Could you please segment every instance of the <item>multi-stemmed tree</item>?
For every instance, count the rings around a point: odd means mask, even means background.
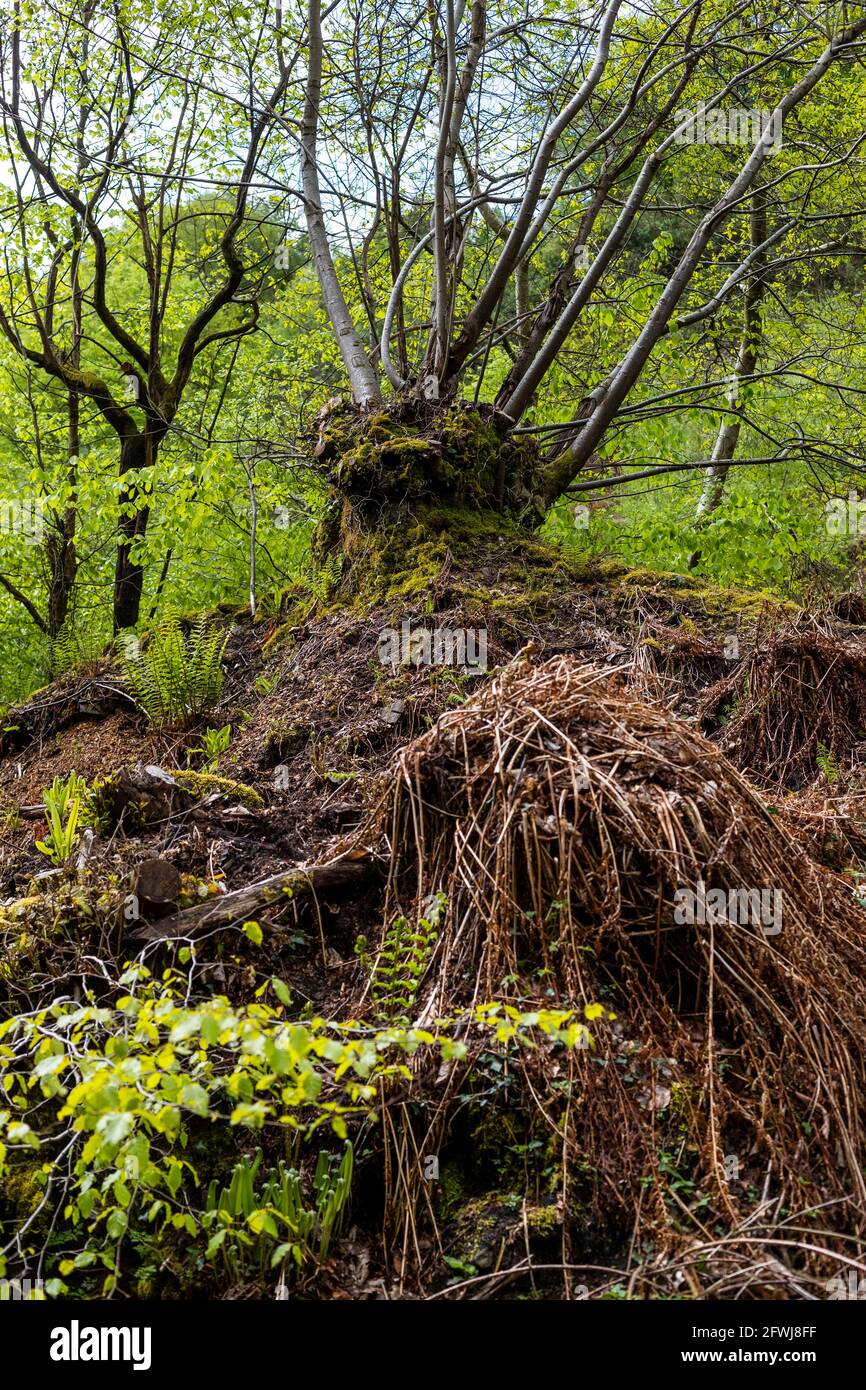
[[[729,0],[570,0],[558,9],[521,0],[442,0],[419,8],[400,0],[308,0],[196,7],[152,0],[133,6],[90,0],[54,8],[51,1],[36,12],[13,3],[0,29],[4,259],[0,289],[0,327],[24,363],[59,385],[70,411],[67,503],[74,495],[78,443],[101,422],[118,436],[118,533],[114,626],[136,624],[145,581],[140,552],[167,434],[182,429],[184,396],[204,355],[231,365],[236,344],[256,329],[271,260],[260,222],[301,227],[352,402],[320,419],[315,452],[332,485],[333,517],[380,527],[422,499],[456,497],[534,525],[560,497],[709,465],[703,514],[713,512],[730,466],[786,458],[836,462],[846,452],[790,423],[752,431],[763,440],[756,457],[735,458],[756,383],[806,379],[858,409],[844,360],[814,372],[820,332],[806,373],[797,328],[784,340],[768,330],[769,307],[860,265],[864,204],[860,194],[866,21],[861,5]],[[710,458],[662,457],[613,471],[614,449],[631,423],[711,411],[719,432]],[[74,504],[55,515],[54,555],[59,585],[74,578]],[[207,227],[191,254],[186,233],[192,221]]]
[[[300,153],[307,227],[324,299],[358,413],[406,411],[413,400],[426,403],[429,432],[455,404],[488,407],[507,459],[489,475],[486,504],[536,518],[564,494],[610,486],[602,455],[631,412],[711,404],[722,420],[712,458],[663,461],[631,477],[709,465],[703,514],[716,506],[738,443],[746,388],[757,379],[763,295],[785,296],[793,276],[862,252],[863,199],[843,203],[858,181],[863,140],[863,64],[866,21],[860,6],[751,3],[572,4],[559,11],[527,4],[464,4],[449,0],[423,12],[401,4],[332,6],[324,21],[319,0],[310,0],[306,24],[307,80]],[[723,324],[734,340],[723,369],[636,405],[638,383],[665,380],[664,363],[692,351],[698,367],[703,342]],[[831,441],[807,441],[793,428],[754,459],[822,456]],[[515,460],[514,443],[533,434],[547,441],[531,458],[520,449],[520,487],[502,484]],[[612,361],[597,351],[596,325],[614,318]],[[355,272],[353,314],[345,281],[348,266]],[[777,356],[767,370],[784,378],[786,363]],[[400,490],[389,476],[387,501]]]

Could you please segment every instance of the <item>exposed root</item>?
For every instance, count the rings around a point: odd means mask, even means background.
[[[582,1007],[601,1000],[618,1018],[598,1026],[595,1050],[577,1052],[564,1067],[560,1054],[539,1051],[527,1057],[518,1091],[542,1112],[563,1146],[572,1197],[642,1240],[649,1227],[659,1244],[676,1240],[674,1229],[711,1240],[717,1219],[731,1230],[758,1204],[774,1217],[830,1203],[819,1224],[849,1237],[865,1229],[866,1024],[861,1003],[866,967],[866,917],[841,879],[814,864],[715,745],[629,693],[613,675],[559,656],[537,668],[516,660],[478,695],[401,751],[379,821],[391,844],[388,921],[398,911],[417,921],[433,893],[447,893],[448,909],[417,1000],[422,1021],[498,997]],[[782,914],[772,927],[743,906],[756,898],[728,899],[737,906],[677,921],[675,894],[713,890],[781,893]]]
[[[782,824],[805,848],[810,857],[838,872],[846,872],[856,879],[866,877],[866,793],[855,785],[835,794],[833,788],[819,787],[780,798],[777,813]]]
[[[702,726],[741,769],[761,781],[799,789],[812,781],[819,770],[833,772],[850,765],[852,749],[864,736],[866,728],[866,644],[858,638],[842,639],[814,625],[799,627],[793,624],[756,642],[753,650],[731,675],[706,692],[701,709]]]
[[[677,708],[683,700],[694,696],[718,679],[728,660],[724,641],[706,638],[693,623],[685,619],[676,627],[647,616],[641,625],[635,642],[629,684],[635,691],[664,702],[670,707]]]

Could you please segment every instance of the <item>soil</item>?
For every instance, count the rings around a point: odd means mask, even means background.
[[[695,723],[705,694],[751,656],[756,634],[792,615],[763,596],[718,590],[689,579],[634,573],[613,565],[575,571],[556,558],[529,577],[504,550],[491,546],[464,562],[444,565],[429,598],[341,603],[291,591],[277,609],[255,623],[242,611],[214,615],[228,630],[225,691],[208,725],[232,725],[231,747],[211,773],[229,782],[172,802],[149,824],[111,824],[98,835],[81,878],[86,891],[115,894],[118,936],[102,945],[120,963],[134,952],[123,926],[123,902],[141,860],[160,856],[183,873],[189,903],[210,892],[229,891],[301,864],[326,861],[373,816],[385,775],[402,748],[466,699],[520,651],[539,662],[563,653],[619,673],[623,684]],[[5,716],[0,741],[0,906],[29,895],[51,865],[35,844],[48,833],[38,809],[45,787],[74,770],[92,783],[138,766],[174,771],[202,768],[201,731],[155,731],[124,694],[120,672],[107,666],[66,677]],[[375,877],[355,893],[263,911],[264,946],[253,953],[238,932],[226,946],[207,939],[200,947],[202,983],[244,1001],[273,973],[286,981],[294,998],[334,1017],[358,999],[362,979],[354,942],[376,931],[382,909],[382,885]],[[836,872],[860,873],[866,838],[860,829],[860,754],[854,749],[831,786],[820,768],[797,798],[777,789],[786,827]],[[414,627],[486,630],[487,670],[382,664],[380,636],[409,619]],[[344,1238],[339,1259],[321,1274],[326,1296],[381,1297],[384,1274],[372,1242],[357,1225]],[[507,1200],[490,1195],[492,1246],[520,1246],[525,1233]],[[467,1245],[467,1218],[458,1205],[443,1223],[453,1248],[452,1275],[439,1263],[438,1287],[458,1278]],[[83,942],[76,954],[42,962],[45,988],[73,968],[88,976]],[[866,631],[836,619],[825,629],[850,643],[866,643]],[[595,1245],[609,1265],[618,1238],[599,1231]],[[170,959],[173,947],[147,947],[148,959]],[[541,1242],[551,1239],[547,1215],[537,1217]],[[53,891],[57,879],[42,878],[35,893]],[[236,1296],[261,1296],[253,1289],[236,1291]]]

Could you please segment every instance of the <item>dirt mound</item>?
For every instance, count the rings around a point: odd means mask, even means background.
[[[360,840],[391,872],[354,890],[262,907],[263,945],[253,947],[234,918],[196,939],[197,988],[248,1001],[273,976],[323,1016],[385,1021],[389,979],[402,1017],[424,1025],[446,1018],[467,1048],[466,1067],[430,1069],[418,1058],[386,1094],[365,1152],[370,1208],[357,1214],[365,1231],[403,1226],[395,1245],[424,1280],[443,1278],[442,1255],[491,1271],[504,1251],[567,1270],[602,1266],[647,1295],[738,1296],[744,1288],[787,1295],[834,1271],[864,1226],[864,1022],[859,1004],[866,967],[866,917],[852,882],[833,873],[864,857],[858,802],[804,793],[769,806],[714,743],[668,709],[693,710],[703,688],[731,662],[724,639],[736,630],[750,649],[751,629],[695,588],[579,582],[566,570],[539,570],[532,589],[501,546],[485,552],[483,583],[435,554],[435,599],[390,590],[388,601],[333,607],[296,595],[257,624],[231,614],[225,693],[209,722],[232,725],[232,743],[215,770],[232,790],[218,797],[197,750],[201,734],[161,734],[123,700],[111,670],[59,682],[10,717],[0,753],[0,810],[24,809],[0,823],[0,896],[17,898],[3,933],[8,995],[21,1010],[48,1002],[72,980],[91,989],[140,948],[124,924],[123,905],[144,859],[161,858],[183,877],[177,912],[197,912],[201,893],[234,892],[302,863],[316,865]],[[46,832],[39,803],[55,772],[110,778],[141,761],[202,784],[159,817],[106,816],[85,871],[51,869],[32,843]],[[592,1007],[593,1048],[569,1052],[545,1041],[496,1056],[470,1008],[494,999],[524,1010]],[[484,629],[492,674],[413,660],[419,633]],[[430,1154],[442,1161],[439,1187],[419,1177]],[[176,947],[149,940],[145,957],[169,962]],[[401,638],[396,660],[382,661],[382,634]],[[824,638],[854,652],[857,639]]]
[[[418,1000],[422,1019],[498,998],[578,1007],[600,1001],[617,1019],[599,1023],[595,1049],[576,1053],[566,1076],[537,1062],[528,1090],[566,1146],[573,1180],[597,1211],[621,1209],[663,1242],[670,1237],[671,1193],[694,1225],[762,1218],[833,1202],[833,1212],[820,1224],[852,1232],[866,1227],[866,1025],[860,1004],[866,972],[866,917],[844,882],[811,860],[714,744],[631,693],[611,674],[560,656],[538,667],[517,659],[474,697],[401,752],[378,814],[391,848],[389,911],[419,923],[435,893],[447,894],[447,909]]]

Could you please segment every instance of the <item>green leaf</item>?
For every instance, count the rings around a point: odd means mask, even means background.
[[[275,1238],[279,1237],[277,1227],[271,1212],[265,1209],[257,1209],[248,1216],[248,1225],[255,1235],[266,1233]]]
[[[291,995],[289,990],[285,983],[277,978],[272,978],[271,983],[272,989],[281,1003],[288,1008],[291,1004]]]
[[[128,1224],[128,1218],[126,1212],[119,1209],[114,1209],[109,1216],[106,1225],[107,1232],[111,1239],[116,1240],[121,1238],[127,1230]]]

